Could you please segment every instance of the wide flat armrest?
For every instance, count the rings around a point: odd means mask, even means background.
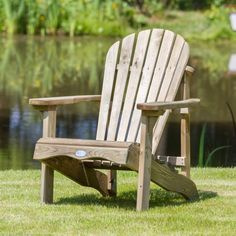
[[[177,101],[167,102],[159,102],[141,103],[137,104],[137,109],[139,109],[145,111],[155,111],[171,109],[186,108],[192,107],[200,102],[200,99],[188,99],[186,100]]]
[[[101,99],[101,95],[79,95],[77,96],[66,96],[56,97],[38,98],[34,98],[29,100],[29,104],[33,105],[34,106],[55,106],[60,105],[75,104],[80,102],[89,101],[100,101]]]

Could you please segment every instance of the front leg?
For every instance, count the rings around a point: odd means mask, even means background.
[[[138,211],[147,210],[149,207],[149,197],[150,187],[151,171],[152,149],[152,139],[154,123],[153,121],[153,117],[142,115],[141,120],[141,135],[140,152],[139,161],[138,180],[137,201],[136,210]]]
[[[54,170],[46,164],[42,163],[41,166],[41,202],[44,203],[49,203],[47,204],[53,203],[53,195],[54,175]],[[43,137],[55,137],[56,129],[56,106],[50,106],[47,111],[43,111]]]

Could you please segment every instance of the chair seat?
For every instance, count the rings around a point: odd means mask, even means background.
[[[52,138],[40,138],[37,143],[34,154],[34,160],[46,161],[48,159],[61,156],[66,156],[80,161],[89,163],[88,159],[89,160],[105,160],[101,164],[105,165],[111,162],[110,166],[111,165],[117,166],[121,165],[127,168],[130,168],[137,171],[138,166],[139,148],[139,144],[130,142],[116,142],[110,141],[90,140],[74,139]]]

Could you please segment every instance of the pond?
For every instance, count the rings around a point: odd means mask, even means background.
[[[49,38],[19,36],[14,38],[7,38],[1,37],[0,42],[0,169],[20,169],[39,168],[39,163],[32,160],[32,156],[35,142],[41,137],[42,123],[40,114],[28,105],[28,99],[34,97],[88,94],[101,94],[104,58],[109,47],[117,39],[111,38],[87,37],[70,39],[65,37]],[[225,166],[234,166],[236,162],[236,129],[233,121],[236,114],[236,73],[227,71],[231,54],[236,53],[236,45],[218,44],[191,44],[191,55],[190,64],[196,68],[196,72],[191,81],[191,96],[201,98],[201,106],[191,112],[191,145],[192,165]],[[95,139],[99,106],[95,104],[87,106],[87,104],[74,105],[76,106],[61,107],[58,113],[57,136],[60,137]],[[179,124],[172,118],[167,127],[162,143],[162,152],[171,155],[178,155],[179,149]],[[203,157],[203,162],[199,161]]]

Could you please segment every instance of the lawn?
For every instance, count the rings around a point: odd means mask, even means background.
[[[119,182],[118,189],[119,193],[116,199],[109,198],[105,199],[92,189],[81,187],[59,174],[55,174],[55,190],[54,205],[41,205],[39,201],[39,184],[40,174],[38,170],[16,171],[12,170],[0,172],[0,235],[7,235],[12,234],[16,235],[49,234],[62,235],[228,235],[236,235],[236,168],[211,168],[201,169],[193,168],[192,173],[192,178],[196,183],[199,191],[200,199],[199,201],[188,203],[179,195],[167,192],[154,185],[151,186],[151,193],[150,210],[145,212],[135,212],[136,185],[137,179],[135,173],[127,172],[120,172],[118,177]]]

